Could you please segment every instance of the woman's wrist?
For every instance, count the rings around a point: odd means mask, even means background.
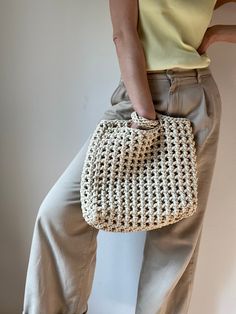
[[[136,109],[137,114],[140,116],[150,120],[155,120],[157,119],[157,115],[156,111],[139,111],[141,110],[137,111]]]

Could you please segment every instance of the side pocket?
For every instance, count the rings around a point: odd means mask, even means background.
[[[221,117],[221,99],[218,87],[212,75],[208,75],[202,79],[202,86],[205,97],[205,101],[206,109],[207,116],[205,116],[206,122],[205,128],[201,131],[200,138],[199,153],[209,144],[213,145],[214,142],[217,146],[219,135],[219,129]]]
[[[222,101],[219,89],[217,84],[213,76],[211,74],[210,78],[211,86],[213,94],[214,97],[216,102],[217,108],[217,112],[220,116],[221,115],[222,105]]]

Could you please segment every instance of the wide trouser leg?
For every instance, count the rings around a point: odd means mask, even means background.
[[[135,314],[187,314],[190,302],[200,243],[204,217],[211,185],[215,165],[219,135],[221,112],[221,100],[217,86],[211,74],[201,76],[201,81],[196,81],[196,78],[184,78],[184,75],[174,78],[171,82],[171,91],[160,87],[165,85],[165,81],[161,81],[152,77],[150,84],[153,93],[154,101],[157,110],[170,115],[177,115],[189,118],[193,123],[195,139],[197,147],[198,171],[198,208],[196,213],[192,216],[175,223],[156,230],[147,231],[137,294],[137,301]],[[169,101],[163,107],[165,97]]]
[[[221,113],[221,99],[218,88],[209,67],[205,69],[194,69],[177,73],[170,70],[168,74],[152,73],[147,76],[156,112],[168,115],[187,118],[191,120],[197,149],[198,173],[198,205],[197,212],[192,216],[184,219],[174,224],[146,232],[146,236],[141,270],[138,287],[135,314],[187,314],[190,302],[199,250],[203,225],[204,215],[206,211],[208,198],[214,171],[220,129]],[[133,109],[124,83],[121,78],[119,83],[111,98],[113,109],[107,112],[106,117],[111,118],[116,115],[123,119],[128,119]]]
[[[190,304],[191,296],[193,285],[193,281],[195,274],[195,272],[197,261],[199,249],[202,230],[201,228],[197,243],[191,256],[191,258],[183,273],[183,274],[172,291],[170,292],[168,296],[164,301],[162,305],[160,313],[187,313]]]
[[[92,227],[83,219],[80,198],[80,180],[84,161],[88,146],[92,132],[79,151],[48,193],[42,202],[38,211],[34,227],[29,259],[26,279],[22,314],[82,314],[87,313],[88,305],[88,299],[90,295],[95,272],[98,229]],[[102,119],[129,119],[132,111],[132,106],[121,104],[120,108],[111,107],[104,111]]]
[[[97,237],[99,230],[89,225],[83,218],[80,199],[80,180],[84,161],[88,146],[92,132],[80,150],[48,193],[41,204],[35,221],[26,278],[23,307],[23,314],[84,314],[88,307],[87,302],[91,292],[96,263]],[[129,119],[132,111],[132,106],[122,102],[119,107],[110,107],[105,110],[101,119]]]
[[[87,306],[87,301],[90,294],[93,280],[96,260],[96,251],[97,245],[96,238],[98,230],[87,224],[82,215],[80,204],[80,196],[79,192],[81,171],[89,139],[89,137],[80,150],[48,193],[41,204],[36,219],[33,234],[26,278],[23,311],[24,314],[80,314],[85,313]]]

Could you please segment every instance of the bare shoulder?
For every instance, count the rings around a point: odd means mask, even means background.
[[[128,31],[136,31],[137,29],[138,13],[138,0],[109,0],[109,6],[111,19],[113,30],[113,38],[124,32],[124,33]]]

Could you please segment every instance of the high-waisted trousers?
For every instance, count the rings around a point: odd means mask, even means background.
[[[155,72],[147,72],[148,81],[154,105],[157,112],[171,116],[185,117],[191,120],[196,144],[198,171],[198,207],[195,214],[176,223],[157,229],[146,231],[145,244],[143,250],[143,256],[137,290],[137,297],[135,307],[135,314],[186,314],[189,308],[195,274],[204,217],[215,165],[219,135],[222,103],[218,87],[209,67],[203,68],[180,70],[172,69]],[[44,198],[38,210],[33,232],[26,278],[23,309],[22,314],[79,314],[88,313],[88,299],[90,295],[95,271],[98,229],[87,224],[82,215],[80,196],[80,178],[87,147],[92,134],[90,134],[78,152]],[[124,82],[120,76],[118,85],[110,97],[111,103],[100,119],[131,119],[131,113],[134,109],[128,95]]]

